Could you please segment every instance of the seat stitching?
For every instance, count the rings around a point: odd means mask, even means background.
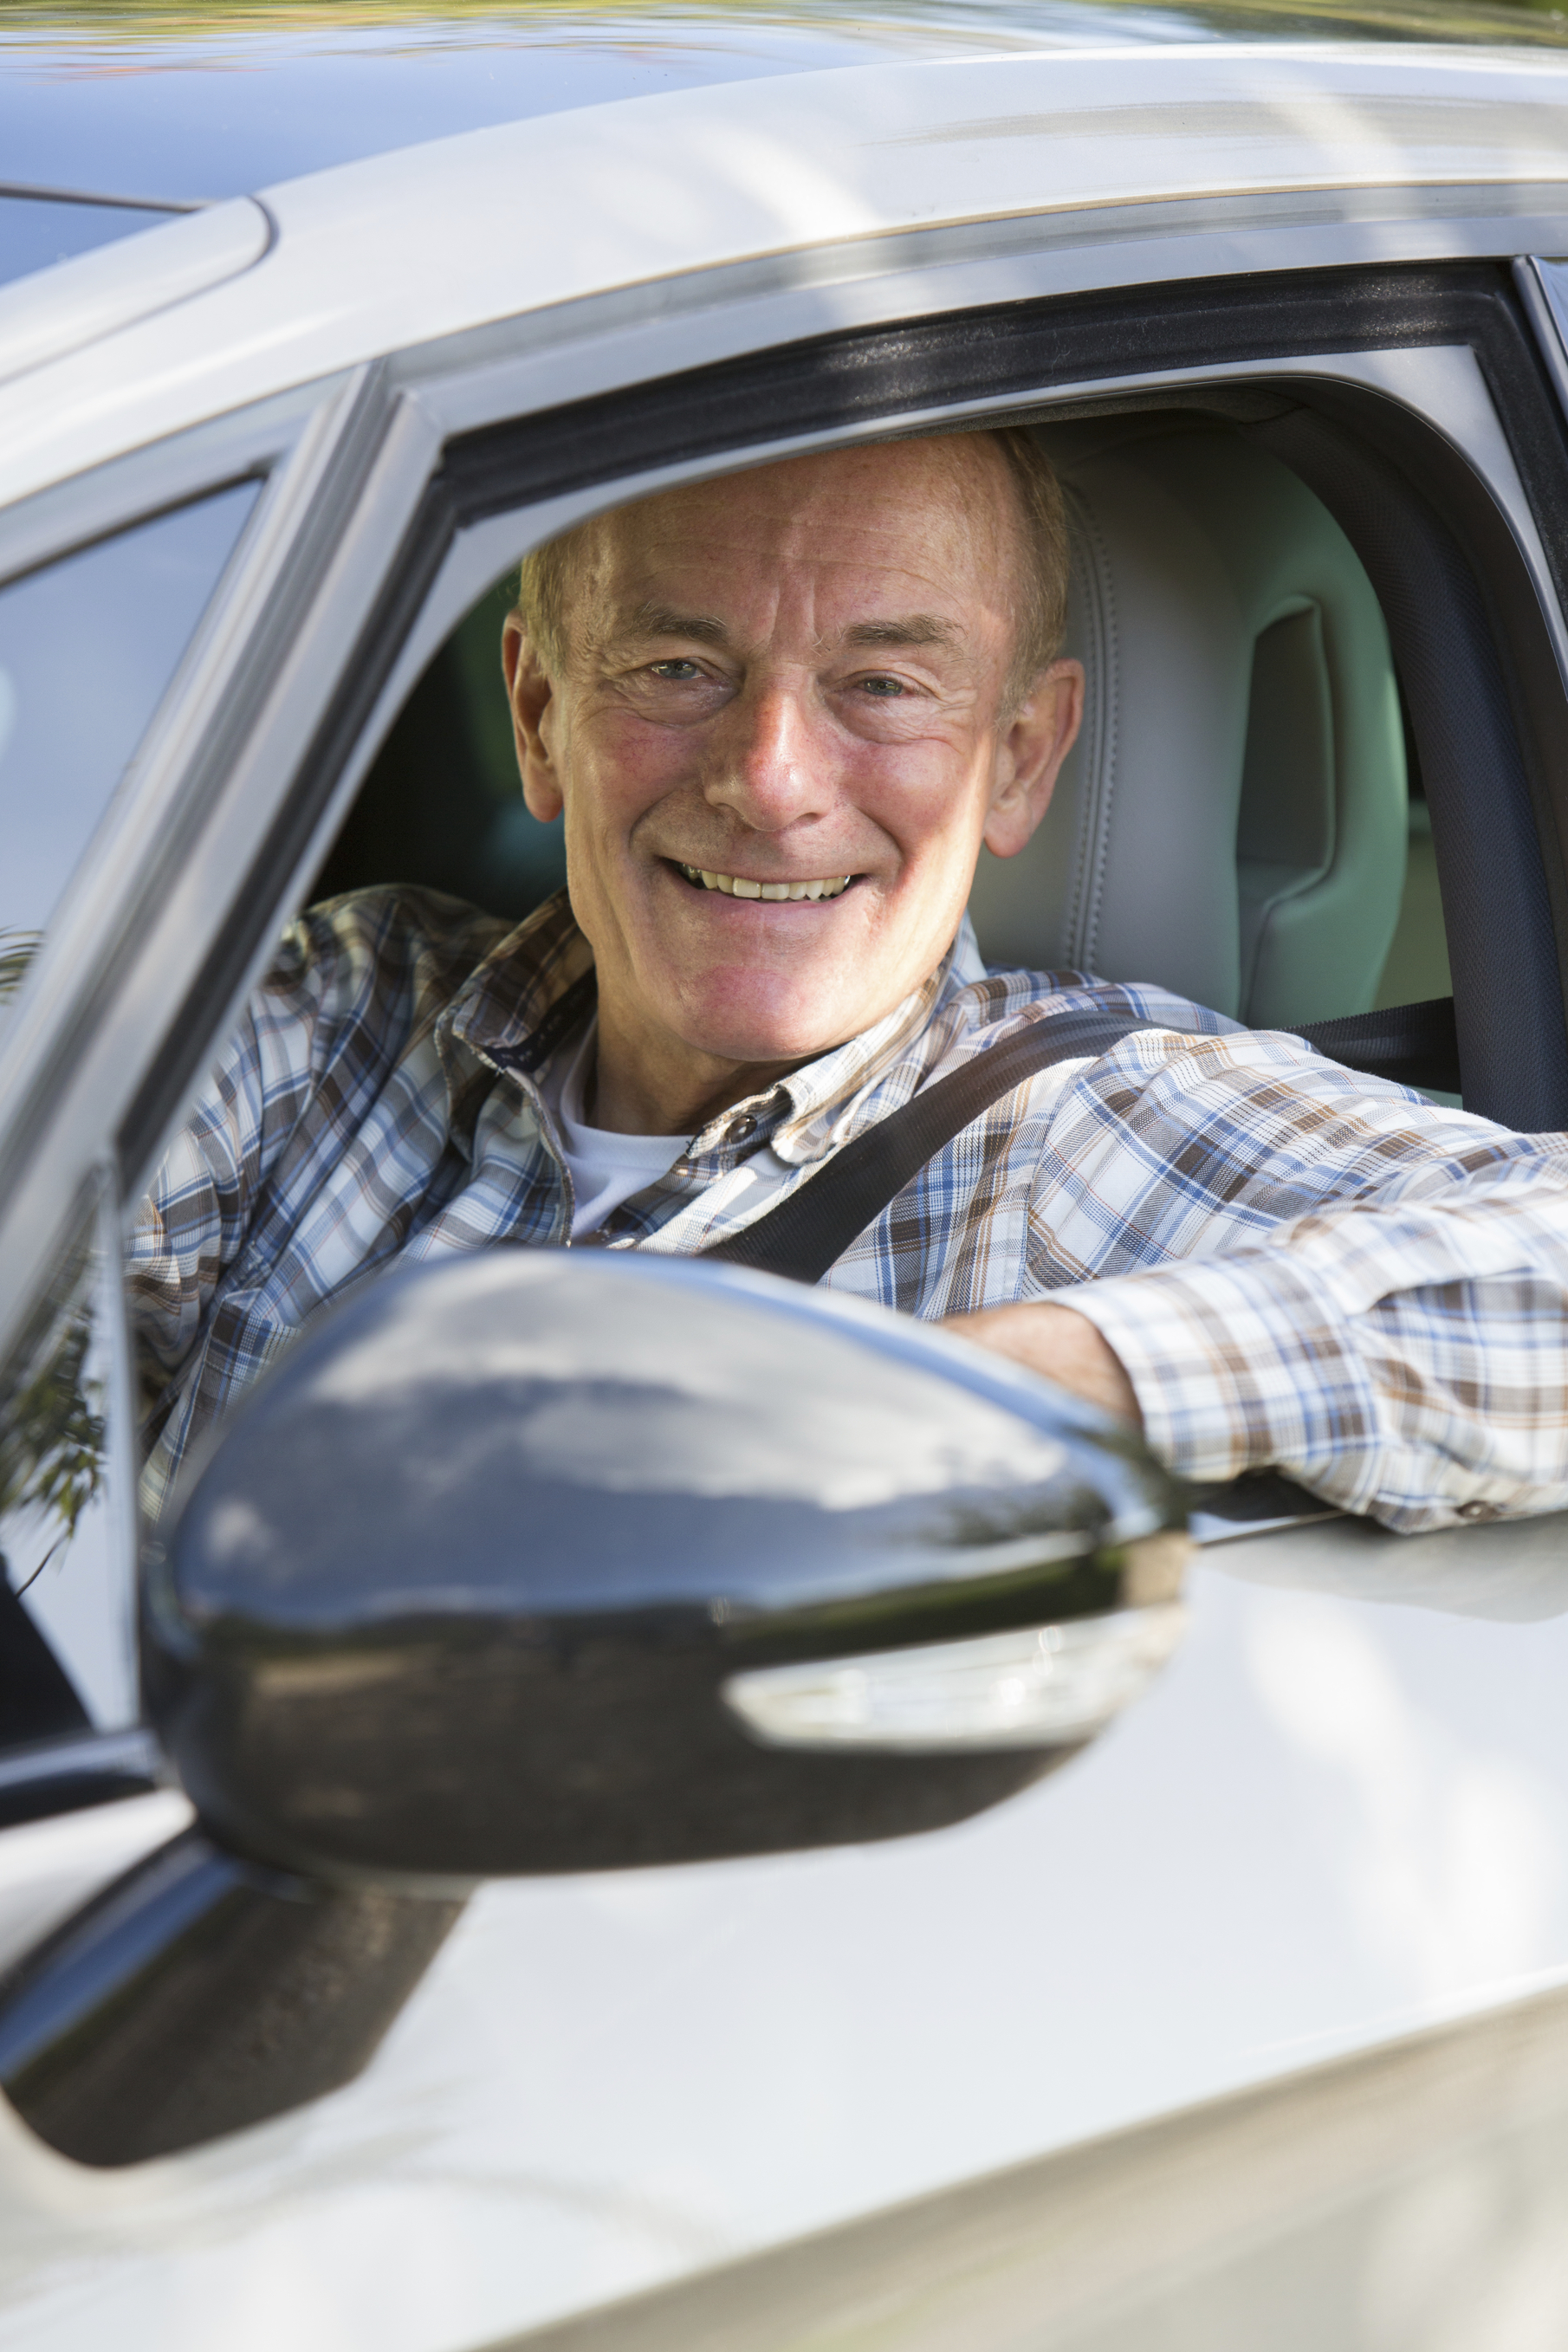
[[[1116,769],[1119,647],[1115,596],[1109,551],[1097,519],[1079,490],[1069,493],[1069,509],[1091,561],[1086,567],[1086,600],[1094,637],[1096,694],[1085,716],[1089,731],[1086,751],[1086,788],[1066,941],[1069,961],[1076,969],[1094,970],[1105,883]]]

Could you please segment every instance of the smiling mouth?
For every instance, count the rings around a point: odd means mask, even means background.
[[[771,901],[832,899],[841,896],[856,877],[850,875],[789,882],[761,882],[746,877],[723,875],[678,862],[678,870],[692,887],[741,898]]]

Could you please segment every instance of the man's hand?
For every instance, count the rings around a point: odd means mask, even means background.
[[[1068,1307],[1048,1303],[1016,1304],[943,1319],[942,1329],[1016,1360],[1136,1427],[1142,1428],[1142,1415],[1135,1394],[1119,1359],[1092,1322]]]

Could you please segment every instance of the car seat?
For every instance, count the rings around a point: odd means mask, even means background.
[[[499,655],[502,625],[518,588],[515,568],[468,612],[432,659],[385,739],[309,894],[311,901],[374,885],[412,883],[449,893],[510,920],[521,920],[564,881],[563,824],[537,823],[523,803]]]
[[[1223,425],[1165,413],[1040,429],[1064,486],[1073,563],[1066,650],[1085,662],[1085,722],[1046,818],[1026,848],[1011,861],[983,852],[970,908],[988,963],[1089,971],[1103,978],[1157,982],[1256,1027],[1326,1020],[1371,1008],[1398,918],[1405,879],[1408,814],[1403,728],[1393,662],[1379,604],[1349,541],[1317,498],[1282,464]]]

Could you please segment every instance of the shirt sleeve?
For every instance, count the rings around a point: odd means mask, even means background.
[[[197,1340],[216,1287],[247,1243],[258,1202],[273,1165],[295,1127],[314,1081],[323,1013],[337,993],[335,944],[330,926],[305,919],[292,925],[137,1211],[124,1261],[128,1304],[149,1403],[179,1372]]]
[[[1051,1290],[1094,1323],[1121,1359],[1138,1398],[1151,1447],[1175,1471],[1195,1480],[1226,1480],[1251,1468],[1278,1467],[1328,1501],[1408,1532],[1465,1520],[1568,1507],[1568,1138],[1518,1135],[1338,1069],[1288,1038],[1250,1038],[1205,1045],[1208,1076],[1188,1102],[1185,1153],[1164,1135],[1159,1211],[1132,1221],[1147,1235],[1165,1214],[1189,1226],[1182,1257]],[[1122,1086],[1120,1106],[1131,1143],[1173,1111]],[[1225,1215],[1205,1221],[1205,1208],[1223,1198]]]
[[[277,1259],[296,1231],[301,1210],[341,1160],[400,1059],[427,1040],[444,1011],[510,928],[505,921],[441,893],[395,886],[351,893],[307,910],[284,933],[277,954],[139,1206],[125,1258],[127,1295],[147,1408],[157,1416],[204,1339],[221,1295]]]

